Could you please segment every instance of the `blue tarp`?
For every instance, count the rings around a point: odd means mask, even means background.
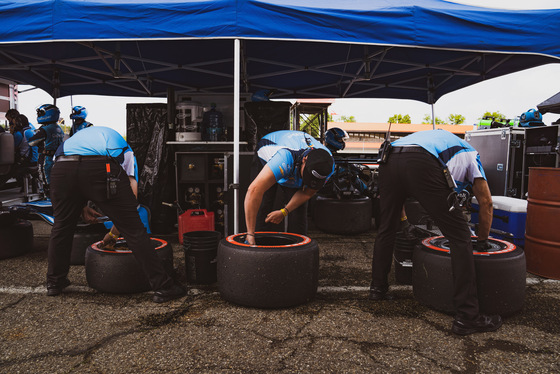
[[[379,97],[410,98],[431,103],[446,93],[482,80],[548,63],[558,62],[560,55],[560,10],[502,10],[469,6],[437,0],[322,0],[237,0],[188,1],[100,0],[19,0],[0,2],[0,77],[41,87],[56,97],[80,93],[137,96],[166,96],[168,86],[187,92],[231,92],[233,88],[233,38],[242,39],[243,91],[253,92],[260,88],[278,89],[276,97]]]

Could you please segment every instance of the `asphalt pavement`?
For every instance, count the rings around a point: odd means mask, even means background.
[[[45,288],[46,250],[50,227],[41,221],[33,221],[35,233],[34,251],[22,256],[0,261],[0,373],[413,373],[560,373],[560,282],[528,274],[525,303],[521,311],[504,319],[504,325],[498,331],[459,337],[450,332],[453,316],[427,308],[414,299],[411,285],[396,285],[392,272],[391,289],[399,298],[393,301],[372,302],[367,299],[372,251],[376,231],[350,236],[331,235],[311,228],[309,235],[319,243],[320,253],[319,288],[315,299],[303,305],[286,309],[268,310],[237,306],[222,299],[215,284],[205,286],[189,284],[189,296],[164,304],[156,304],[151,301],[151,293],[125,295],[103,294],[88,287],[84,266],[73,266],[69,275],[72,284],[59,297],[47,297]],[[174,235],[162,237],[173,244],[175,267],[186,284],[183,250]]]

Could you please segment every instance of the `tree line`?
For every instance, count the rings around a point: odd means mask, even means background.
[[[459,125],[465,123],[465,117],[460,114],[450,114],[445,121],[439,117],[435,116],[435,124],[444,124]],[[412,124],[411,120],[410,115],[396,114],[388,118],[387,122],[389,123]],[[479,118],[489,117],[493,118],[495,121],[500,122],[504,121],[507,117],[498,111],[494,112],[487,111]],[[357,122],[354,116],[340,116],[340,122]],[[423,119],[422,124],[433,124],[432,117],[433,116],[426,114]],[[332,116],[330,113],[328,116],[328,121],[332,122],[333,120]]]
[[[444,124],[459,125],[465,123],[465,117],[460,114],[450,114],[445,121],[439,117],[435,116],[435,124]],[[408,114],[404,115],[399,114],[395,114],[394,116],[389,117],[388,122],[391,123],[403,123],[410,124],[411,122],[410,116]],[[505,115],[504,115],[498,111],[492,112],[487,111],[479,118],[491,117],[496,121],[500,122],[506,119]],[[422,124],[430,124],[434,123],[431,115],[425,115],[423,119]]]

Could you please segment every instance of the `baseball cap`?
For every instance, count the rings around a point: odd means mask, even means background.
[[[334,161],[332,157],[328,151],[318,148],[320,149],[313,149],[307,154],[307,158],[303,172],[303,184],[312,189],[319,190],[325,183],[328,176],[332,173]]]

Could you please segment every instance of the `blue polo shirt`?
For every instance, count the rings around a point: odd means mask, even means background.
[[[301,188],[303,184],[302,176],[297,171],[303,157],[304,152],[312,148],[319,148],[325,150],[332,155],[330,151],[317,140],[307,133],[299,131],[283,130],[267,134],[257,143],[257,154],[263,164],[268,166],[271,169],[278,184],[291,188]],[[333,169],[327,177],[327,181],[334,171],[334,162]]]
[[[449,171],[457,186],[455,189],[458,193],[468,186],[473,184],[475,178],[486,178],[480,159],[478,152],[467,142],[450,132],[440,129],[417,132],[392,142],[392,146],[396,147],[409,146],[419,146],[425,149],[433,155],[444,165],[448,167]]]
[[[65,141],[57,150],[55,157],[62,156],[78,155],[85,156],[109,156],[116,160],[123,168],[128,175],[137,178],[138,173],[136,160],[133,152],[124,138],[116,131],[110,128],[99,126],[90,126],[76,133]]]

